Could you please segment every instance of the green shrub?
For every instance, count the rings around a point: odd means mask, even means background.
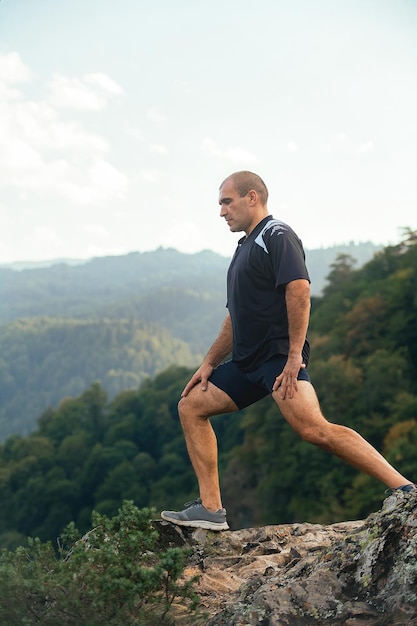
[[[129,501],[125,501],[113,519],[93,512],[93,528],[82,538],[72,522],[65,530],[56,551],[50,542],[44,544],[38,539],[28,539],[28,545],[19,547],[14,551],[3,549],[0,558],[0,625],[31,626],[38,623],[44,626],[129,626],[148,626],[174,623],[172,607],[174,602],[186,608],[195,617],[198,613],[199,598],[194,589],[196,577],[187,581],[181,580],[187,556],[182,548],[170,548],[158,552],[158,534],[152,525],[153,509],[139,509]]]

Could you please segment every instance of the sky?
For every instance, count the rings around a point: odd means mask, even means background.
[[[171,247],[190,254],[207,248],[230,257],[241,234],[231,233],[219,214],[218,191],[220,184],[231,172],[250,169],[262,176],[270,191],[269,213],[293,226],[307,249],[367,241],[386,245],[400,242],[405,228],[417,229],[417,0],[195,0],[0,0],[0,263],[61,258],[88,258]]]

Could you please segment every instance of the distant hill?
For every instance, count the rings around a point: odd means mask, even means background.
[[[62,260],[7,265],[0,268],[0,321],[10,321],[20,317],[44,315],[75,316],[102,315],[105,308],[116,306],[120,312],[120,303],[124,302],[129,309],[129,298],[136,306],[138,299],[156,293],[160,288],[183,289],[211,292],[215,291],[225,301],[225,275],[230,259],[207,250],[192,255],[181,253],[173,249],[160,248],[152,252],[133,252],[128,255],[93,258],[88,261]],[[382,247],[366,242],[305,251],[312,284],[312,295],[321,295],[330,267],[339,254],[347,254],[356,259],[358,268],[371,259]]]
[[[0,268],[0,320],[9,321],[21,317],[42,315],[88,317],[105,315],[104,310],[130,298],[144,297],[166,287],[196,288],[206,291],[211,291],[214,284],[218,289],[222,285],[224,292],[225,272],[229,260],[212,252],[206,251],[191,255],[184,254],[172,249],[160,249],[153,252],[140,253],[136,252],[121,256],[95,258],[81,265],[73,266],[61,263],[44,268],[27,269],[19,271],[8,268]]]
[[[58,258],[40,261],[18,261],[10,263],[0,263],[0,268],[7,268],[20,271],[21,270],[30,269],[47,268],[57,264],[76,265],[80,265],[84,264],[90,260],[90,259]]]
[[[26,318],[4,325],[0,325],[0,440],[12,433],[26,433],[32,431],[40,414],[48,407],[55,407],[64,397],[75,397],[95,382],[99,382],[111,398],[124,389],[138,389],[145,379],[153,377],[171,365],[194,366],[202,355],[193,354],[188,344],[174,337],[163,328],[135,320],[104,319],[94,320],[47,318]]]
[[[356,261],[354,265],[355,269],[359,269],[366,263],[373,258],[376,253],[383,249],[383,246],[374,244],[369,242],[353,243],[325,248],[313,249],[307,249],[305,252],[307,265],[311,280],[311,289],[312,295],[317,296],[321,295],[327,282],[327,277],[330,271],[331,266],[339,255],[349,255]]]
[[[124,388],[136,389],[147,376],[153,376],[171,364],[190,366],[197,364],[213,340],[226,313],[225,300],[226,275],[229,259],[210,251],[189,255],[170,249],[159,249],[155,251],[92,259],[86,262],[50,262],[49,266],[20,268],[0,267],[0,439],[12,433],[26,433],[32,430],[40,413],[50,405],[55,405],[64,396],[79,394],[95,381],[100,381],[111,398]],[[357,259],[357,268],[372,257],[379,248],[370,242],[317,250],[305,251],[312,281],[312,293],[318,295],[326,284],[326,278],[338,254],[347,254]]]

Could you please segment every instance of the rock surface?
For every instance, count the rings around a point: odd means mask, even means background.
[[[384,501],[382,509],[364,520],[339,523],[326,526],[311,524],[289,524],[216,533],[199,529],[195,530],[178,527],[166,522],[157,522],[162,543],[192,548],[186,573],[187,578],[197,574],[201,577],[197,589],[201,597],[202,607],[207,616],[199,623],[212,626],[417,626],[417,493],[395,492]]]

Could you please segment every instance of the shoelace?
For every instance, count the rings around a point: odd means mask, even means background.
[[[184,506],[186,508],[190,508],[201,505],[202,503],[201,499],[199,497],[198,499],[191,501],[185,503]]]

